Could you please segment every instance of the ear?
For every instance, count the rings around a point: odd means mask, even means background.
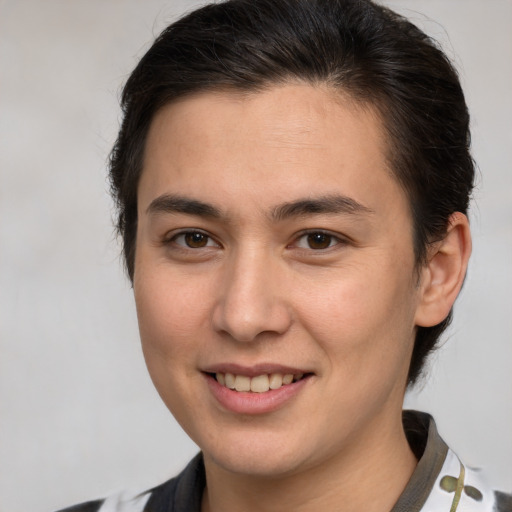
[[[466,273],[468,262],[471,252],[471,236],[467,217],[458,211],[450,215],[448,229],[445,237],[430,248],[428,258],[428,263],[421,269],[420,287],[421,293],[415,319],[417,326],[429,327],[439,324],[447,317],[461,289]]]

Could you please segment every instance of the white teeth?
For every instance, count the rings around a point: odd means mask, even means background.
[[[246,376],[238,375],[237,375],[235,379],[235,387],[236,391],[242,392],[244,391],[246,392],[251,390],[251,378]]]
[[[281,374],[271,374],[270,379],[269,385],[270,389],[276,389],[280,388],[283,384],[283,379]]]
[[[250,387],[251,391],[259,393],[265,392],[269,390],[269,380],[268,375],[264,374],[253,378],[251,380]]]
[[[283,385],[285,385],[290,384],[293,380],[293,374],[287,374],[283,376]]]
[[[236,375],[229,373],[216,373],[215,376],[218,383],[222,386],[241,392],[248,392],[263,393],[272,390],[278,389],[284,385],[288,385],[301,379],[305,375],[301,373],[295,374],[284,374],[274,373],[269,375],[267,374],[263,374],[252,378],[244,375]]]
[[[225,375],[225,386],[230,389],[235,389],[235,377],[233,374],[227,373]]]

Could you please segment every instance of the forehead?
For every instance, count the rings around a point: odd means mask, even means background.
[[[187,97],[164,107],[156,114],[149,130],[139,191],[139,203],[147,205],[158,194],[175,192],[188,195],[207,195],[222,204],[244,196],[249,203],[252,197],[261,205],[263,197],[271,197],[277,203],[311,195],[344,194],[363,204],[363,199],[374,201],[386,190],[402,195],[388,164],[385,131],[375,110],[325,86],[285,85],[258,92],[243,93],[230,91],[206,92]]]
[[[179,137],[185,132],[192,132],[200,137],[203,145],[234,148],[244,144],[252,145],[257,142],[270,148],[280,144],[283,148],[289,146],[291,150],[314,149],[328,146],[334,139],[337,144],[344,144],[348,132],[373,142],[385,153],[385,135],[378,111],[368,104],[355,100],[347,94],[326,85],[289,84],[270,87],[261,91],[241,91],[232,89],[200,92],[177,100],[161,108],[155,115],[150,127],[146,155],[153,151],[152,143],[158,142],[159,137],[171,135],[183,148],[184,137]],[[187,146],[194,146],[195,141],[189,139]],[[327,139],[321,136],[327,133],[331,135]]]

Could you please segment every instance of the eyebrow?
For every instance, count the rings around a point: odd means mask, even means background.
[[[288,218],[316,214],[371,214],[376,213],[372,209],[364,205],[349,197],[341,195],[330,195],[313,198],[301,199],[280,205],[274,208],[271,215],[272,219],[276,221],[284,220]]]
[[[182,196],[165,194],[156,198],[151,202],[146,211],[148,214],[171,213],[179,213],[203,217],[216,218],[222,217],[220,209],[210,204],[197,200]]]
[[[374,210],[349,197],[341,195],[328,195],[315,198],[306,198],[284,203],[273,208],[270,213],[271,220],[277,222],[295,217],[324,214],[373,214]],[[215,219],[219,219],[225,216],[220,209],[211,204],[184,196],[168,194],[164,194],[154,199],[147,208],[146,212],[151,215],[163,213],[178,213]]]

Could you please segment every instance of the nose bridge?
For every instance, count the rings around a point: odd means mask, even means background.
[[[225,267],[220,286],[219,297],[215,308],[213,321],[216,330],[225,332],[238,341],[253,341],[262,333],[280,334],[286,331],[291,321],[290,313],[281,293],[279,293],[284,275],[279,270],[276,256],[264,247],[252,246],[234,251]]]

